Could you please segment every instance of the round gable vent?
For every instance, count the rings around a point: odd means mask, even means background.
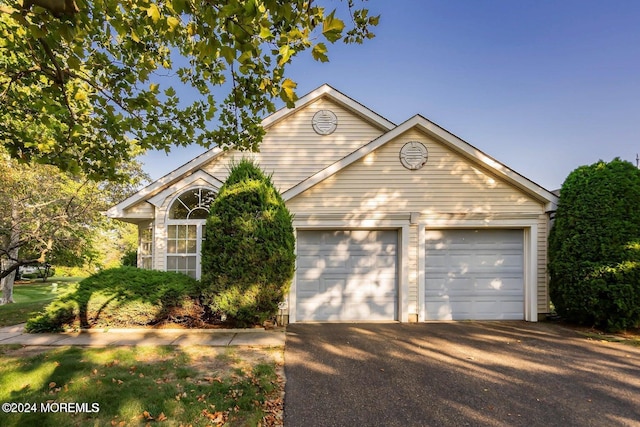
[[[404,167],[410,170],[417,170],[423,167],[427,163],[428,155],[427,149],[422,143],[415,141],[410,141],[403,146],[400,151],[400,161]]]
[[[332,133],[336,130],[338,122],[336,115],[332,111],[328,110],[320,110],[313,115],[312,121],[312,125],[315,132],[320,135],[328,135]]]

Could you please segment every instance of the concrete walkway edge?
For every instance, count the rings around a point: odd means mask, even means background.
[[[260,329],[106,329],[84,330],[77,332],[31,334],[24,331],[24,324],[0,328],[0,345],[15,344],[30,346],[87,346],[94,347],[117,346],[180,346],[196,345],[222,347],[233,346],[257,346],[268,347],[285,345],[286,334],[283,328],[268,330]]]

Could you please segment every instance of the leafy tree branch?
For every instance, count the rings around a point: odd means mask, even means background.
[[[6,0],[0,12],[0,142],[15,159],[51,164],[73,173],[83,172],[93,179],[124,179],[117,167],[148,149],[168,150],[173,145],[196,144],[246,150],[257,150],[264,133],[260,125],[263,116],[274,111],[278,99],[291,106],[296,99],[296,83],[287,77],[287,67],[301,52],[310,51],[313,58],[321,62],[329,61],[327,45],[341,40],[347,43],[359,43],[374,36],[370,29],[379,23],[358,0],[344,0],[336,10],[326,10],[320,0],[139,0]],[[348,16],[348,27],[340,17]]]

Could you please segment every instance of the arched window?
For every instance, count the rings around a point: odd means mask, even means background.
[[[215,193],[211,190],[204,188],[194,188],[183,193],[174,200],[169,211],[169,219],[206,219],[209,212],[209,208],[215,197]]]
[[[180,272],[195,278],[200,279],[200,252],[210,205],[215,198],[216,194],[213,190],[201,187],[197,187],[186,191],[179,195],[171,204],[167,216],[167,249],[166,270]]]

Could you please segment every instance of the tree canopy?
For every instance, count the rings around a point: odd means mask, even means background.
[[[286,67],[296,55],[308,50],[317,61],[328,61],[327,42],[359,43],[374,36],[370,28],[378,24],[379,16],[370,16],[368,10],[355,4],[356,0],[345,0],[338,9],[330,11],[310,0],[3,0],[0,10],[0,142],[15,159],[51,164],[70,172],[82,172],[95,179],[122,179],[117,166],[148,149],[169,150],[172,144],[184,145],[196,142],[205,147],[215,145],[225,148],[256,149],[264,133],[260,125],[261,116],[275,110],[274,102],[279,98],[291,106],[296,99],[296,83],[285,76]]]
[[[0,303],[11,301],[11,290],[15,271],[22,265],[49,262],[65,265],[78,265],[98,256],[98,245],[104,234],[117,235],[119,230],[111,226],[101,212],[117,201],[129,195],[146,177],[139,164],[133,163],[125,169],[131,181],[119,184],[107,182],[101,183],[82,176],[61,172],[52,165],[22,164],[11,158],[0,148],[0,236],[0,286],[3,292]]]

